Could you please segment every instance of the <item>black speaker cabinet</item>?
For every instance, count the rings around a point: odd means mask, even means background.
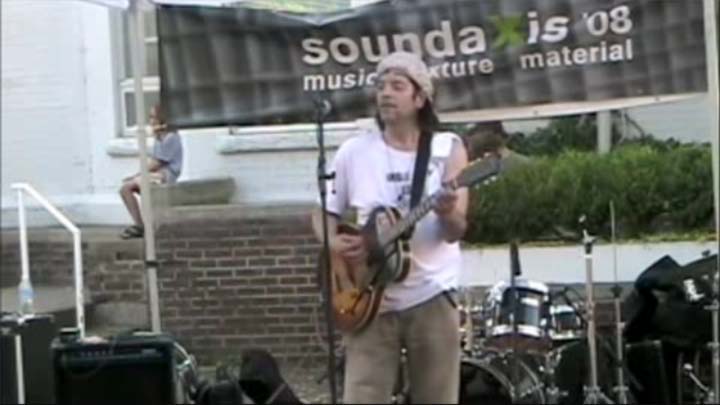
[[[626,358],[629,369],[638,382],[640,386],[631,386],[632,391],[639,404],[649,404],[668,405],[673,404],[676,393],[676,385],[674,379],[674,369],[678,352],[674,347],[659,340],[650,340],[626,345]]]
[[[56,334],[56,327],[52,316],[41,314],[28,318],[19,319],[16,315],[4,314],[0,320],[0,386],[0,404],[16,404],[20,402],[20,389],[24,397],[24,402],[32,404],[49,404],[54,403],[54,385],[52,368],[51,343]],[[18,373],[20,363],[22,367],[22,374]]]
[[[52,343],[56,385],[56,396],[58,405],[102,403],[153,404],[172,404],[176,402],[175,390],[176,384],[175,369],[174,342],[170,337],[163,335],[122,336],[100,343],[93,343],[73,341],[65,342],[58,339]]]

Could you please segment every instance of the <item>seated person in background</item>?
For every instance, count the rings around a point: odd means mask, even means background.
[[[160,106],[156,105],[150,110],[149,121],[155,140],[148,166],[150,183],[155,184],[171,184],[175,183],[181,172],[183,156],[183,149],[180,137],[176,132],[168,129],[167,123]],[[132,218],[134,223],[122,232],[121,237],[125,239],[144,236],[144,227],[139,204],[136,195],[140,195],[140,173],[125,178],[120,189],[120,195]]]
[[[464,136],[471,161],[489,155],[495,156],[501,159],[502,163],[502,172],[523,164],[529,162],[530,158],[511,150],[507,145],[509,136],[504,130],[501,121],[480,122],[469,129]]]

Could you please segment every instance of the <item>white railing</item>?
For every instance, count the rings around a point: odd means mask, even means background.
[[[80,229],[76,226],[44,197],[27,183],[13,183],[10,188],[17,190],[18,202],[18,223],[20,239],[21,265],[21,276],[24,281],[30,279],[27,233],[27,228],[23,198],[23,192],[28,194],[38,202],[59,222],[73,235],[75,297],[77,326],[81,340],[85,338],[85,330],[83,274],[81,234]]]

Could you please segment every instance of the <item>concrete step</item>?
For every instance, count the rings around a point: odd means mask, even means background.
[[[52,313],[62,310],[75,308],[75,290],[73,286],[33,285],[35,295],[34,304],[35,313]],[[17,287],[5,287],[1,289],[1,296],[2,311],[13,312],[19,310],[19,304]],[[86,290],[84,297],[86,306],[91,304],[89,296]]]
[[[57,327],[73,327],[77,325],[76,318],[75,292],[74,287],[65,285],[61,286],[53,285],[33,285],[35,295],[34,302],[34,312],[40,314],[50,314],[54,316]],[[17,312],[19,309],[19,303],[17,286],[12,287],[4,287],[0,290],[1,298],[0,302],[2,311],[7,312]],[[85,308],[86,314],[90,311],[93,304],[90,299],[90,295],[86,290],[84,295],[85,301]]]

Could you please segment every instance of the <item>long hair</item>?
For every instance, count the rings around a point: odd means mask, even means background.
[[[431,136],[436,131],[439,126],[440,122],[429,96],[427,96],[424,105],[418,110],[417,119],[417,123],[421,136]],[[385,125],[377,111],[375,117],[376,122],[381,131],[384,131]],[[421,91],[420,87],[412,80],[410,80],[413,86],[415,93],[416,94]]]

